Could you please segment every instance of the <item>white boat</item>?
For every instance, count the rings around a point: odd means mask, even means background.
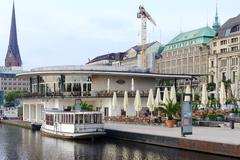
[[[104,126],[102,119],[102,112],[85,111],[71,110],[73,111],[59,110],[52,109],[50,110],[44,110],[44,120],[41,128],[41,132],[45,135],[56,137],[63,138],[77,139],[92,138],[100,136],[105,135]]]

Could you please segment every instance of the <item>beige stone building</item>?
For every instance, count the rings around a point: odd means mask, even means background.
[[[211,51],[209,57],[209,82],[212,82],[216,84],[216,88],[220,88],[220,82],[224,80],[231,80],[232,84],[237,85],[233,88],[237,88],[237,90],[239,90],[239,86],[240,78],[239,73],[240,75],[240,49],[239,51],[240,45],[240,15],[237,16],[232,18],[231,18],[224,23],[220,30],[218,36],[210,43]],[[218,97],[219,93],[215,91],[215,96]],[[236,92],[234,93],[238,93],[240,92]]]
[[[208,56],[210,51],[209,42],[213,39],[215,35],[215,31],[209,27],[202,27],[204,28],[197,29],[192,31],[181,33],[168,43],[165,47],[163,51],[160,55],[158,59],[156,59],[156,66],[155,71],[162,74],[184,74],[199,75],[203,75],[200,80],[203,81],[207,81],[208,67]],[[181,82],[179,82],[179,85],[185,85]],[[194,82],[198,82],[199,80],[194,80]]]

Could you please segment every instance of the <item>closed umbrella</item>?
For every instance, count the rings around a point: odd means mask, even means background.
[[[131,81],[131,91],[134,91],[134,78],[132,78]]]
[[[154,110],[155,104],[154,100],[153,91],[151,88],[149,91],[147,103],[147,107],[148,107],[150,112],[152,113]]]
[[[115,91],[113,94],[112,105],[112,107],[114,110],[117,106],[117,96]]]
[[[205,107],[206,106],[208,102],[208,99],[207,86],[205,82],[202,86],[202,94],[201,105],[202,103]]]
[[[137,117],[139,112],[140,111],[142,110],[141,99],[140,94],[138,89],[136,92],[136,93],[134,101],[134,106],[136,113],[137,111]]]
[[[123,108],[125,112],[127,112],[129,104],[128,97],[128,92],[126,91],[125,90],[124,95]]]
[[[195,92],[193,88],[192,91],[192,101],[195,101]]]
[[[108,77],[107,82],[107,92],[110,92],[110,79]]]
[[[164,92],[163,99],[163,103],[166,104],[167,103],[169,99],[169,95],[167,87],[165,87]]]
[[[171,101],[172,99],[173,104],[176,104],[177,103],[176,92],[175,86],[173,86],[171,87],[170,96]]]
[[[162,102],[160,93],[160,89],[158,88],[157,87],[157,91],[155,99],[155,107],[159,107],[159,106]]]
[[[231,84],[231,88],[232,94],[234,98],[237,98],[237,91],[236,93],[237,89],[237,85],[235,84]]]
[[[187,85],[185,92],[185,94],[189,94],[187,95],[191,94],[191,89],[189,85]],[[184,101],[190,101],[190,96],[185,96]]]
[[[220,91],[220,103],[222,106],[225,105],[226,101],[226,93],[225,86],[223,82],[221,82]]]

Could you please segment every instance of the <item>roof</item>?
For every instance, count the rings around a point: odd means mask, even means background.
[[[137,53],[138,52],[142,51],[143,46],[142,48],[143,45],[136,45],[132,47],[128,50],[126,52],[130,50],[130,49],[134,49]],[[146,44],[146,48],[148,48],[152,46],[154,44],[158,42],[159,41],[153,41],[155,42],[148,43]]]
[[[209,27],[207,26],[208,27],[204,27],[190,31],[181,33],[178,35],[173,39],[165,46],[164,51],[166,51],[179,48],[190,46],[198,44],[208,44],[213,37],[214,39],[215,33],[215,31]]]
[[[87,63],[87,64],[92,63],[97,61],[108,60],[117,60],[115,61],[123,59],[121,58],[127,53],[123,52],[120,52],[116,53],[111,53],[98,56],[88,62]]]
[[[17,77],[29,77],[39,75],[60,74],[84,74],[99,75],[124,76],[153,78],[178,79],[191,78],[192,76],[191,75],[169,74],[163,74],[153,73],[146,69],[140,67],[136,67],[116,66],[92,66],[88,65],[80,66],[75,65],[71,66],[62,66],[42,67],[33,69],[30,71],[17,74]]]
[[[235,26],[239,26],[240,24],[240,15],[237,16],[229,19],[222,25],[222,27],[220,29],[218,36],[218,37],[222,38],[228,36],[236,34],[239,34],[240,32],[240,26],[238,30],[237,29],[235,33],[232,29],[234,29]]]
[[[11,52],[14,56],[15,58],[19,59],[20,63],[20,65],[19,65],[20,67],[22,63],[20,54],[18,45],[17,34],[16,20],[15,15],[15,7],[13,3],[12,15],[11,24],[10,32],[9,43],[9,44],[7,53]]]

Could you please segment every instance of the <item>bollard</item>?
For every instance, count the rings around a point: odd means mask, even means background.
[[[230,128],[233,129],[234,129],[234,120],[230,120]]]

